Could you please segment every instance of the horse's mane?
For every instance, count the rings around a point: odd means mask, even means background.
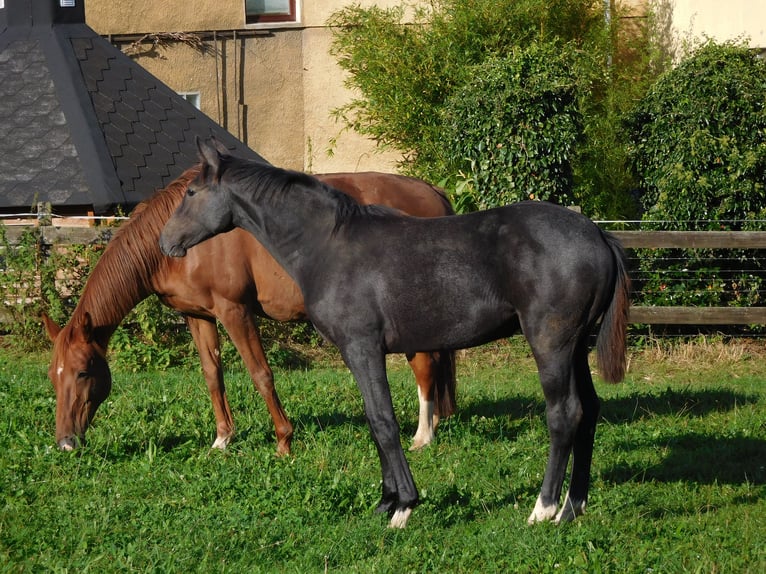
[[[159,190],[149,199],[135,207],[128,221],[122,224],[109,243],[86,283],[75,313],[86,311],[90,313],[94,326],[116,326],[136,304],[152,293],[151,281],[165,258],[159,248],[158,241],[163,226],[181,200],[189,184],[199,173],[199,165],[189,169],[163,189]]]
[[[333,233],[355,221],[381,217],[401,216],[400,212],[389,207],[380,205],[360,204],[354,198],[306,173],[279,168],[266,163],[248,161],[233,158],[226,168],[233,179],[241,181],[248,189],[252,190],[253,196],[259,196],[271,202],[277,202],[296,187],[318,191],[328,197],[335,207],[335,224]]]

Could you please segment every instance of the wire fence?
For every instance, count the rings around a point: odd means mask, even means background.
[[[634,313],[630,317],[634,323],[742,325],[759,332],[766,323],[766,220],[728,221],[595,221],[599,226],[612,232],[620,238],[626,248],[633,287]],[[106,243],[120,223],[129,218],[121,216],[67,216],[37,211],[0,215],[0,222],[13,220],[14,225],[5,225],[5,234],[11,245],[29,227],[40,227],[40,244],[58,246]],[[749,231],[729,231],[745,227]],[[668,231],[669,227],[685,231]]]

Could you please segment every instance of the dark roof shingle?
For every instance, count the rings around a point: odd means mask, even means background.
[[[53,206],[86,206],[98,213],[107,212],[119,205],[129,208],[152,195],[155,190],[166,185],[197,160],[195,138],[214,136],[238,154],[256,159],[263,159],[224,129],[85,25],[83,0],[76,0],[73,8],[62,8],[56,0],[5,0],[0,12],[0,200],[0,209],[28,209],[38,201],[50,201]]]

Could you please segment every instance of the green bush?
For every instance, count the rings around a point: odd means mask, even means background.
[[[121,369],[136,372],[149,369],[163,370],[172,366],[195,362],[197,355],[190,335],[178,313],[162,304],[156,296],[151,296],[138,304],[126,317],[114,333],[110,342],[110,355],[114,364]]]
[[[333,52],[342,68],[349,72],[348,84],[362,94],[335,112],[346,126],[405,154],[404,170],[428,179],[455,184],[454,158],[445,155],[442,113],[450,98],[465,86],[471,84],[480,64],[488,59],[505,58],[514,48],[549,42],[560,45],[570,42],[577,46],[594,45],[603,39],[604,25],[602,5],[592,0],[480,0],[468,3],[457,0],[437,0],[427,9],[416,10],[412,18],[403,5],[387,9],[354,5],[336,12],[329,21],[334,30]],[[534,76],[534,70],[524,75]]]
[[[744,45],[707,41],[695,49],[675,68],[660,78],[628,119],[632,145],[630,149],[632,164],[639,181],[646,228],[681,230],[692,229],[725,230],[758,229],[758,221],[766,217],[766,79],[766,64]],[[698,250],[656,250],[639,252],[641,269],[650,277],[642,289],[644,303],[663,304],[748,305],[761,304],[760,288],[766,276],[761,259],[742,251],[713,252]],[[682,269],[686,270],[684,283],[673,283],[667,280]]]
[[[347,83],[359,96],[334,112],[343,125],[403,154],[401,170],[443,185],[456,201],[458,212],[494,204],[503,197],[558,197],[567,186],[566,201],[572,198],[591,217],[613,219],[634,215],[630,192],[635,185],[627,165],[621,114],[642,96],[651,79],[665,66],[667,55],[654,48],[655,16],[625,32],[626,21],[614,7],[610,26],[606,21],[601,0],[436,0],[423,9],[407,10],[404,5],[387,9],[354,5],[336,12],[328,23],[334,27],[333,53],[348,76]],[[537,107],[528,125],[521,126],[516,115],[504,112],[495,117],[471,116],[484,124],[473,131],[471,143],[455,141],[459,123],[468,123],[455,114],[461,100],[476,99],[481,88],[498,92],[486,94],[485,110],[496,110],[503,99]],[[577,87],[575,102],[566,101],[564,110],[542,109],[541,93],[525,102],[522,78],[557,81],[552,100],[562,96],[560,78]],[[494,137],[523,137],[534,141],[534,153],[550,148],[554,156],[547,164],[539,154],[523,165],[514,165],[511,150],[519,150],[519,142],[502,142],[502,148],[478,149],[481,131]],[[530,67],[515,78],[516,86],[501,82],[499,68],[522,64]],[[503,180],[530,188],[533,181],[543,186],[539,189],[498,191]],[[495,74],[491,83],[481,76],[485,73]],[[565,62],[558,52],[563,50],[570,59]],[[574,146],[574,132],[583,135]],[[537,56],[551,55],[552,62]],[[543,111],[542,128],[537,120]],[[558,182],[546,178],[564,177]]]
[[[709,41],[696,49],[674,69],[659,79],[628,120],[632,143],[630,150],[633,165],[641,185],[641,199],[646,219],[674,221],[674,225],[686,222],[705,222],[709,229],[736,228],[732,221],[760,219],[766,214],[766,102],[766,63],[744,45],[716,43]]]
[[[566,46],[534,43],[524,49],[514,49],[505,57],[491,57],[472,69],[472,80],[448,99],[444,108],[444,143],[446,156],[452,161],[451,171],[462,174],[468,185],[461,186],[456,198],[460,208],[485,209],[528,199],[550,200],[563,204],[573,203],[571,162],[577,140],[582,136],[581,124],[577,103],[579,89],[577,76],[571,65],[576,51]]]

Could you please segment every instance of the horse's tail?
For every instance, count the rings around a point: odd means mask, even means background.
[[[630,282],[624,250],[618,239],[605,231],[604,237],[612,253],[616,268],[614,292],[609,305],[602,318],[600,329],[597,340],[597,351],[599,368],[602,378],[608,382],[619,382],[624,378],[626,367],[626,336],[630,303]]]
[[[456,409],[456,372],[455,351],[444,351],[431,354],[436,365],[433,391],[434,409],[435,413],[441,417],[446,417],[452,415]]]

